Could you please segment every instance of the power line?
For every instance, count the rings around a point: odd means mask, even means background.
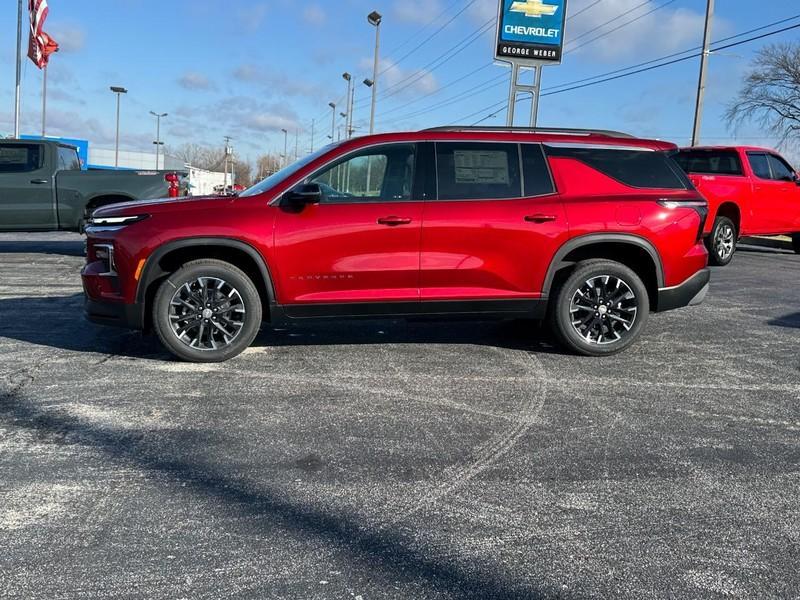
[[[700,56],[700,53],[694,52],[693,54],[641,68],[625,73],[578,85],[562,84],[561,89],[545,92],[540,96],[548,96],[596,85],[679,63]],[[786,27],[710,49],[712,53],[717,52],[792,30],[800,28],[800,23]],[[507,101],[503,100],[464,117],[458,120],[467,120],[486,111],[493,111]],[[746,35],[746,31],[735,36],[727,37],[712,44],[718,44],[723,41]],[[799,17],[795,16],[788,19],[782,19],[779,23]],[[757,28],[751,31],[762,29],[771,25]],[[516,102],[522,101],[525,97],[520,97]],[[490,115],[479,122],[481,122],[494,115]],[[563,87],[565,85],[572,87]]]
[[[392,48],[388,53],[390,55],[395,53],[405,46],[427,29],[433,24],[446,15],[450,13],[451,9],[462,2],[464,0],[455,0],[446,7],[446,8],[435,17],[426,23],[413,34],[407,38],[400,44]]]

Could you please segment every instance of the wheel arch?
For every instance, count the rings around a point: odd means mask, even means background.
[[[226,261],[243,270],[251,279],[256,286],[262,301],[264,318],[268,318],[276,304],[274,286],[270,271],[266,261],[258,250],[248,243],[236,239],[220,237],[203,237],[182,239],[165,243],[154,250],[147,259],[143,268],[141,277],[137,285],[136,302],[143,307],[145,329],[149,325],[151,317],[151,309],[156,290],[162,281],[182,265],[192,260],[211,258]]]
[[[652,310],[657,310],[658,289],[664,287],[664,276],[663,267],[658,251],[647,239],[631,234],[601,233],[603,234],[590,234],[570,239],[559,248],[551,262],[546,274],[542,290],[543,296],[549,297],[554,289],[566,278],[579,261],[594,259],[604,259],[613,260],[627,266],[639,275],[647,289]]]
[[[729,218],[735,224],[737,237],[741,235],[741,210],[739,206],[735,201],[728,200],[722,203],[721,203],[716,212],[711,219],[712,229],[713,231],[713,224],[717,218],[721,216]]]
[[[132,196],[122,193],[101,193],[88,198],[86,204],[86,209],[87,211],[111,204],[122,202],[128,202],[136,200]]]

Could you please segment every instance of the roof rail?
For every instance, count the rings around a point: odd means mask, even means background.
[[[558,134],[567,135],[581,135],[585,136],[594,135],[600,135],[609,137],[624,138],[633,138],[636,136],[622,132],[610,130],[573,128],[524,127],[515,126],[511,127],[495,126],[484,127],[478,126],[441,126],[421,130],[427,132],[457,132],[461,131],[486,132],[538,133]]]

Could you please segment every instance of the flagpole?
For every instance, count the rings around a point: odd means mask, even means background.
[[[46,64],[43,69],[43,76],[42,99],[42,138],[44,138],[46,134],[46,109],[47,87],[47,79],[48,67]]]
[[[14,138],[19,138],[20,134],[20,100],[21,78],[21,64],[22,58],[21,54],[22,30],[23,0],[18,0],[18,7],[17,39],[16,70],[15,104],[14,121]]]

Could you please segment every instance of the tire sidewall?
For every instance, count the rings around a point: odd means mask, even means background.
[[[611,261],[593,261],[589,263],[580,263],[558,291],[553,312],[554,327],[559,340],[569,349],[587,356],[607,356],[623,351],[637,341],[647,321],[649,314],[649,296],[645,285],[635,272],[624,265]],[[622,340],[606,345],[590,344],[572,327],[572,317],[570,311],[572,298],[577,289],[588,279],[602,275],[611,275],[620,278],[631,288],[639,302],[637,314],[632,328]]]
[[[709,254],[709,262],[714,265],[719,266],[726,266],[732,261],[735,254],[738,240],[738,232],[736,227],[732,220],[727,217],[716,217],[713,228],[709,240],[708,246]],[[733,231],[733,248],[731,254],[726,258],[721,258],[718,253],[716,245],[716,238],[719,231],[725,225],[730,226]]]
[[[248,276],[237,268],[221,261],[208,260],[188,263],[163,281],[158,290],[154,299],[152,320],[157,334],[164,346],[179,358],[192,362],[220,362],[230,359],[244,351],[252,342],[260,330],[262,314],[261,299],[255,286]],[[192,282],[199,277],[215,277],[225,280],[239,292],[246,310],[245,324],[239,334],[232,343],[218,350],[200,350],[191,348],[177,338],[172,330],[169,318],[169,306],[175,291],[186,283]]]

